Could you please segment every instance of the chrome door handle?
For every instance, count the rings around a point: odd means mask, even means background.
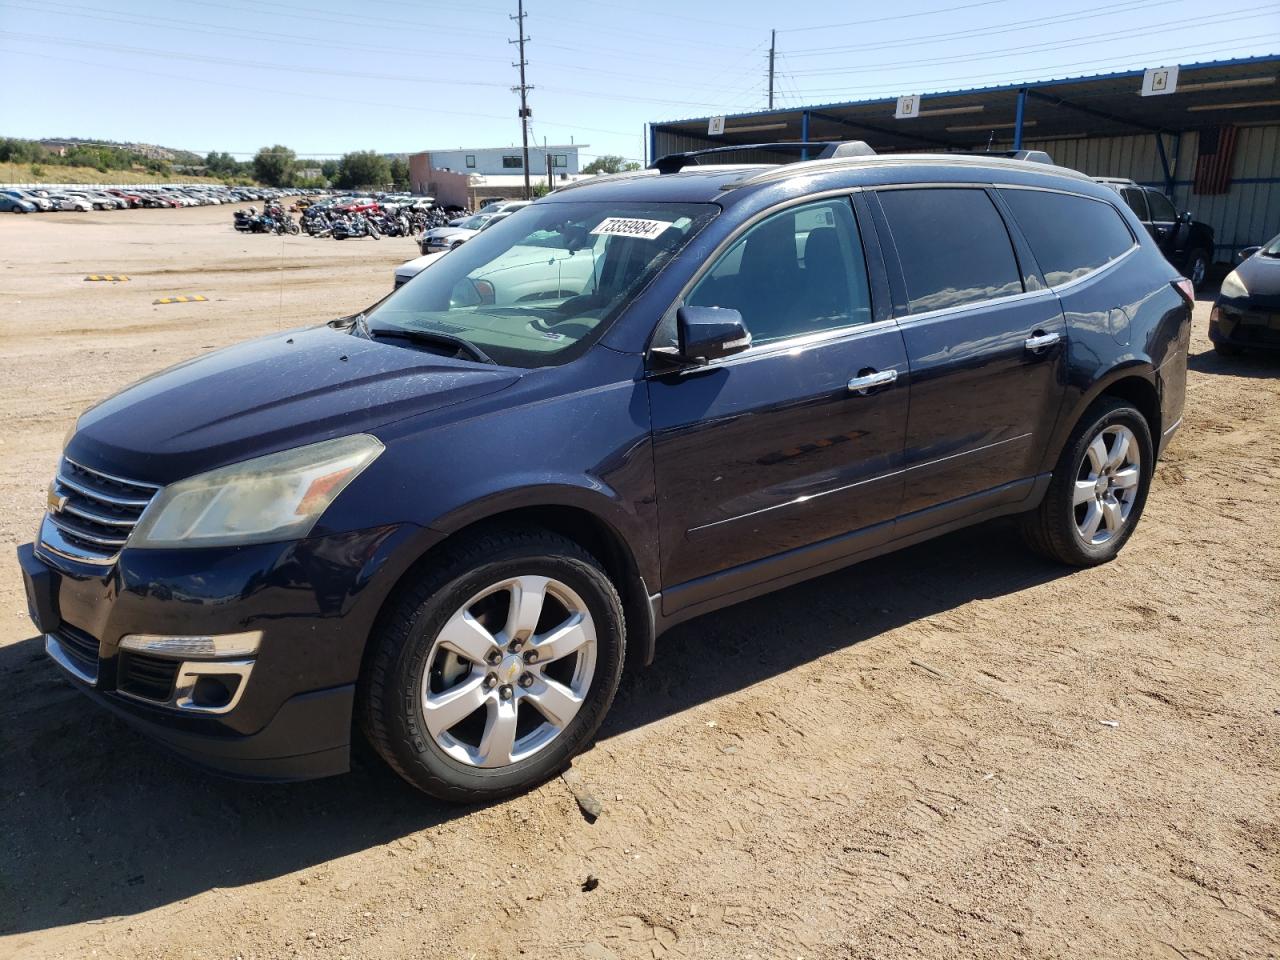
[[[1024,343],[1025,348],[1030,351],[1037,351],[1048,347],[1058,343],[1061,338],[1060,333],[1054,332],[1053,333],[1037,334],[1026,339]]]
[[[848,381],[848,390],[865,396],[871,389],[890,384],[896,381],[898,375],[896,370],[885,370],[858,376]]]

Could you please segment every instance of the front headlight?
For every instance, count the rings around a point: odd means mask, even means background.
[[[132,534],[128,546],[138,548],[212,547],[281,541],[305,537],[332,502],[384,449],[380,440],[363,434],[317,443],[253,459],[179,481],[162,489],[147,507]]]
[[[1239,276],[1237,271],[1233,270],[1223,280],[1220,287],[1220,292],[1223,296],[1231,298],[1241,298],[1249,296],[1249,292],[1244,282]]]

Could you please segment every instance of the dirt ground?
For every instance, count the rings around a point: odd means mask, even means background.
[[[415,252],[408,240],[335,241],[236,235],[228,207],[0,218],[0,533],[8,559],[0,560],[0,957],[241,958],[805,958],[922,957],[1223,958],[1280,956],[1280,360],[1218,361],[1205,338],[1208,302],[1197,307],[1185,425],[1159,468],[1139,531],[1116,563],[1074,572],[1032,558],[1004,522],[981,526],[686,624],[664,637],[654,669],[628,677],[597,745],[574,765],[605,811],[590,825],[562,780],[490,808],[453,809],[419,796],[363,753],[350,775],[308,784],[261,786],[216,779],[178,764],[71,690],[44,657],[27,615],[12,547],[33,536],[64,431],[83,407],[147,373],[188,356],[265,332],[349,313],[383,295],[395,264]],[[194,292],[209,302],[152,306],[155,297]],[[89,273],[128,274],[127,284],[86,283]]]

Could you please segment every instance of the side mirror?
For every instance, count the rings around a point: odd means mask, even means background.
[[[1261,248],[1260,246],[1250,246],[1240,250],[1235,254],[1234,263],[1238,265],[1251,257],[1258,252]]]
[[[1178,221],[1184,223],[1191,223],[1193,219],[1192,213],[1189,211],[1184,211],[1178,215]]]
[[[681,359],[687,362],[701,364],[745,351],[751,344],[751,336],[738,310],[715,307],[683,306],[677,312],[678,353]]]

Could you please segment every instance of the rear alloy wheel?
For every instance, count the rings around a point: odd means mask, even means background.
[[[367,736],[386,761],[410,783],[442,799],[464,802],[491,800],[527,789],[560,771],[593,738],[616,692],[624,660],[625,632],[620,597],[597,560],[572,541],[539,529],[490,533],[459,544],[432,564],[431,570],[394,602],[375,632],[361,681],[361,720]]]
[[[1086,412],[1065,446],[1040,507],[1022,517],[1022,533],[1031,547],[1050,558],[1076,566],[1093,566],[1113,559],[1130,536],[1142,513],[1154,465],[1154,453],[1149,426],[1139,410],[1119,398],[1103,397]]]
[[[1209,255],[1203,251],[1196,251],[1189,257],[1187,276],[1191,282],[1194,290],[1200,290],[1205,281],[1209,266]]]

